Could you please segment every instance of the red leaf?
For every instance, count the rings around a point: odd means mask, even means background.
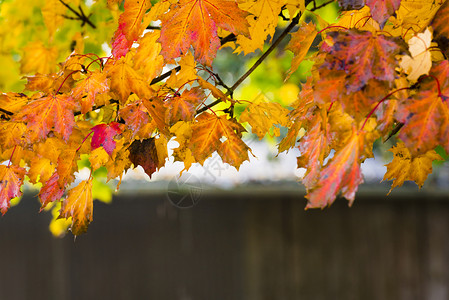
[[[97,125],[92,128],[93,134],[91,144],[92,150],[93,150],[99,147],[103,147],[108,154],[111,155],[115,148],[116,144],[114,137],[122,132],[119,123],[115,122],[112,122],[108,124],[101,124]]]
[[[58,184],[59,179],[59,175],[56,171],[50,178],[42,187],[39,194],[39,198],[41,203],[41,210],[46,207],[49,203],[60,200],[62,198],[64,191],[64,189],[60,187],[59,182]]]
[[[20,191],[26,171],[25,169],[20,167],[14,166],[10,166],[0,165],[0,210],[3,216],[6,213],[10,206],[10,200],[17,197],[21,196],[22,192]]]
[[[327,35],[333,39],[333,47],[322,47],[322,51],[329,52],[320,68],[320,77],[323,78],[322,72],[341,70],[346,71],[346,80],[345,91],[341,90],[337,91],[341,94],[358,91],[367,84],[370,79],[376,79],[380,81],[384,81],[386,85],[391,85],[395,78],[396,56],[404,51],[405,45],[403,41],[398,38],[394,38],[381,35],[374,35],[368,31],[363,31],[349,30],[345,32],[331,32]]]
[[[366,5],[370,8],[373,19],[378,22],[381,26],[382,29],[384,25],[388,18],[393,15],[395,11],[399,8],[401,1],[402,0],[366,0]]]

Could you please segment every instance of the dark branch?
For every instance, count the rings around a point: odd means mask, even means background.
[[[12,116],[13,115],[15,114],[11,112],[4,109],[0,108],[0,112],[4,113],[4,114]]]
[[[299,22],[300,14],[298,14],[284,30],[281,34],[265,53],[261,56],[247,72],[241,76],[227,92],[225,95],[230,96],[241,83],[254,71],[279,44],[287,35]],[[219,99],[202,108],[197,111],[197,115],[220,103],[223,100]]]
[[[70,19],[74,19],[82,21],[82,26],[84,26],[84,24],[88,24],[90,26],[94,29],[96,29],[96,27],[89,19],[90,15],[88,16],[86,16],[81,6],[78,6],[79,10],[79,12],[74,9],[69,5],[62,0],[58,0],[66,7],[78,17],[76,18],[74,18],[63,16]]]

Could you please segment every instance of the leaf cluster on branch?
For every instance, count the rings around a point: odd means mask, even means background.
[[[434,150],[440,146],[449,154],[449,1],[373,0],[339,0],[339,19],[330,24],[320,16],[321,8],[336,5],[335,1],[273,0],[161,0],[154,4],[147,0],[98,0],[88,5],[82,0],[54,0],[44,1],[16,0],[3,4],[0,35],[2,49],[0,61],[12,55],[20,58],[20,74],[26,75],[25,89],[18,93],[5,91],[0,96],[0,175],[0,209],[3,215],[9,209],[11,199],[21,196],[24,180],[41,185],[39,196],[42,207],[59,204],[59,218],[69,219],[72,234],[78,235],[86,231],[93,218],[93,173],[105,166],[108,180],[118,178],[130,168],[141,165],[149,177],[166,163],[168,141],[175,140],[180,145],[173,150],[174,159],[183,163],[186,171],[195,163],[203,164],[215,151],[225,163],[238,169],[252,154],[250,147],[241,139],[247,128],[261,139],[268,134],[279,135],[280,126],[289,129],[278,145],[279,153],[297,147],[300,151],[297,167],[307,169],[302,181],[307,191],[307,208],[322,208],[332,204],[340,193],[352,204],[358,187],[364,180],[359,166],[368,158],[373,157],[373,142],[397,134],[398,143],[391,150],[395,157],[388,166],[384,180],[393,180],[392,188],[402,185],[405,180],[413,180],[421,187],[432,170],[432,161],[442,159]],[[289,71],[284,75],[286,80],[296,71],[305,58],[314,62],[306,83],[296,82],[301,88],[296,101],[287,107],[275,102],[234,98],[234,92],[274,50],[293,53]],[[263,52],[254,64],[232,84],[226,85],[213,67],[214,60],[224,47],[231,47],[235,55]],[[81,157],[89,158],[91,173],[89,178],[73,186]],[[16,13],[22,20],[40,18],[27,29],[9,17]],[[241,114],[234,114],[235,104],[248,104]],[[100,55],[105,45],[109,45],[112,55],[105,57]],[[16,7],[27,7],[19,15]],[[227,109],[213,109],[219,104]]]

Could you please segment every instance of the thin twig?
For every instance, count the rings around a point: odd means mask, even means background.
[[[284,30],[281,34],[265,53],[258,59],[250,69],[237,80],[231,88],[229,88],[225,95],[227,96],[231,95],[240,84],[255,70],[278,45],[287,35],[299,22],[300,14],[298,14]],[[198,115],[223,101],[219,99],[198,110],[197,113]]]
[[[11,112],[4,109],[0,108],[0,112],[4,113],[4,114],[12,116],[13,115],[15,114]]]
[[[82,21],[82,25],[84,25],[86,23],[92,27],[94,29],[96,29],[96,27],[89,19],[90,15],[88,16],[85,15],[83,10],[81,6],[78,7],[80,11],[81,12],[79,12],[74,9],[69,5],[62,0],[59,0],[61,3],[76,15],[78,20]]]

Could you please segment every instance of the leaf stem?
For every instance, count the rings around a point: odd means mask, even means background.
[[[90,131],[88,135],[85,137],[80,145],[76,150],[76,152],[78,152],[84,143],[87,139],[93,132],[94,131]]]
[[[393,91],[388,94],[378,102],[374,108],[370,111],[365,119],[365,120],[359,131],[359,132],[362,131],[368,120],[379,106],[386,100],[395,93],[401,91],[401,90],[412,89],[409,87],[404,87]]]
[[[7,167],[9,168],[11,164],[13,155],[16,149],[17,145],[15,145],[13,150],[9,159],[8,166]]]

